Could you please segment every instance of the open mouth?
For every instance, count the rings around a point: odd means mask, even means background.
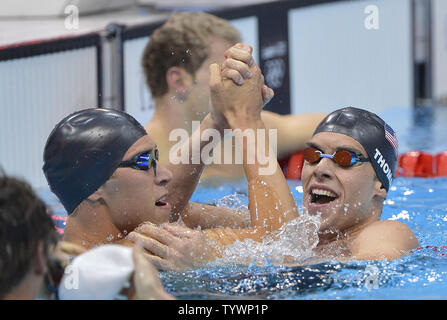
[[[311,203],[316,204],[326,204],[331,202],[337,199],[338,195],[333,192],[329,190],[315,188],[311,190],[310,194],[311,198]]]
[[[155,205],[160,207],[165,206],[168,204],[165,200],[166,196],[166,195],[164,196],[159,199],[155,201]]]

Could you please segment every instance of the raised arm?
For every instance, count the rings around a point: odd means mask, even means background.
[[[189,203],[190,198],[196,188],[205,165],[210,163],[212,159],[212,151],[224,136],[224,130],[230,128],[228,123],[224,116],[211,109],[211,113],[207,115],[190,137],[186,137],[178,149],[170,151],[170,160],[166,165],[173,174],[173,179],[167,186],[169,193],[167,200],[172,205],[171,222],[177,221],[180,216],[187,226],[206,228],[224,226],[222,225],[241,228],[248,226],[247,220],[236,213],[222,208],[213,208],[200,204]],[[252,76],[247,73],[249,66],[254,64],[251,47],[243,44],[237,44],[225,52],[225,63],[226,67],[223,71],[222,76],[237,84]],[[260,97],[264,106],[272,97],[272,92],[265,92]],[[213,213],[207,217],[206,213]]]
[[[189,202],[182,212],[182,220],[187,227],[194,228],[208,229],[229,227],[234,229],[247,228],[251,226],[249,211],[245,209],[234,209],[199,203]]]
[[[216,229],[207,231],[207,235],[223,245],[233,241],[235,236],[240,239],[250,238],[259,241],[271,232],[278,229],[286,222],[298,216],[296,205],[282,171],[278,164],[274,147],[277,141],[269,141],[276,138],[275,133],[267,131],[261,116],[261,111],[264,103],[262,98],[266,91],[272,91],[264,83],[264,79],[258,66],[254,64],[250,69],[253,78],[244,81],[243,86],[237,86],[231,81],[223,79],[221,68],[214,63],[210,68],[211,79],[210,77],[211,98],[214,112],[221,115],[226,119],[234,133],[237,147],[241,150],[243,157],[243,165],[248,184],[251,225],[250,229],[232,230],[231,235],[227,235],[229,229]]]
[[[244,170],[248,181],[250,222],[242,221],[243,228],[223,228],[200,231],[172,224],[165,224],[160,227],[149,224],[145,224],[130,234],[127,239],[135,242],[140,240],[151,254],[147,256],[159,269],[181,269],[194,267],[218,257],[219,253],[215,245],[222,247],[237,240],[251,239],[260,241],[288,221],[298,216],[297,208],[287,183],[276,159],[276,155],[273,150],[275,145],[275,135],[269,135],[261,118],[260,113],[263,106],[273,95],[273,91],[264,85],[264,80],[259,68],[255,65],[249,67],[252,77],[239,86],[223,77],[231,77],[226,69],[222,70],[218,65],[212,65],[210,69],[211,73],[210,83],[212,92],[213,116],[212,120],[218,123],[225,123],[234,130],[237,145],[244,156]],[[185,176],[183,170],[183,177],[197,183],[198,176],[192,177]],[[194,187],[188,182],[183,182],[184,188],[188,187],[193,191]],[[252,140],[244,138],[244,133],[252,134]],[[192,147],[193,140],[189,140],[187,147]],[[199,164],[194,168],[199,169],[203,168],[203,164]],[[183,208],[190,208],[185,200]],[[222,221],[221,216],[212,222]],[[230,219],[228,223],[232,226],[234,221]],[[191,176],[200,174],[197,170]],[[228,208],[225,213],[230,213]],[[194,135],[189,139],[194,139]],[[214,243],[209,242],[214,239]]]
[[[173,175],[173,179],[167,186],[169,193],[167,200],[172,205],[172,210],[170,220],[172,222],[177,221],[181,214],[188,205],[189,200],[195,189],[199,181],[202,172],[207,161],[211,159],[210,154],[203,153],[203,157],[201,151],[205,146],[210,149],[219,143],[221,135],[223,134],[224,126],[215,122],[210,115],[207,115],[204,120],[200,123],[200,127],[182,144],[179,149],[170,151],[170,160],[166,165]],[[213,129],[216,134],[211,141],[202,141],[201,137],[203,136],[205,132],[209,132]],[[179,159],[184,160],[179,163],[172,161],[174,157],[178,161]]]

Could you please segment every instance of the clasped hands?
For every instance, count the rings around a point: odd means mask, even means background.
[[[221,129],[230,128],[234,129],[249,126],[261,120],[261,110],[274,96],[273,90],[265,85],[263,76],[260,69],[256,64],[252,56],[252,47],[241,44],[236,44],[225,52],[225,60],[221,66],[217,64],[210,64],[211,110],[210,114],[217,128]],[[127,239],[142,246],[145,250],[145,256],[160,270],[180,270],[197,267],[216,258],[218,249],[212,243],[205,233],[199,230],[195,230],[176,224],[164,224],[159,226],[149,223],[145,223],[128,235]]]

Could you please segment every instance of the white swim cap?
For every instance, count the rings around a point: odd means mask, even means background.
[[[134,270],[134,264],[132,254],[132,248],[119,245],[110,244],[100,246],[90,250],[76,257],[70,265],[65,269],[65,273],[61,281],[59,288],[59,298],[62,300],[109,300],[116,299],[118,295],[129,279]]]

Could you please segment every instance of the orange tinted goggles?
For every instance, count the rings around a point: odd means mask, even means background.
[[[311,164],[315,164],[319,162],[323,158],[328,158],[332,160],[340,166],[346,168],[350,167],[358,163],[368,162],[371,160],[362,156],[364,155],[354,153],[354,152],[347,150],[340,150],[335,152],[331,155],[329,154],[325,154],[321,151],[316,148],[312,147],[308,147],[303,151],[304,155],[304,160]]]

